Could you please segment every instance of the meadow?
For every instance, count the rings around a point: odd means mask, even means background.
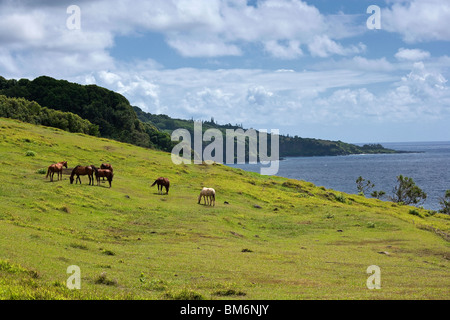
[[[0,299],[240,299],[450,299],[449,242],[450,217],[425,210],[331,190],[311,183],[274,176],[263,176],[218,164],[208,165],[174,165],[169,153],[152,150],[110,140],[0,118]],[[90,187],[87,176],[81,177],[83,184],[70,184],[68,174],[64,175],[62,181],[49,182],[44,175],[49,164],[67,160],[69,166],[110,163],[114,166],[114,178],[111,189],[106,182]],[[210,207],[196,203],[199,192],[203,186],[216,188],[216,206]],[[366,269],[372,265],[379,266],[381,271],[381,289],[368,290]],[[81,289],[68,290],[66,283],[69,276],[66,269],[73,264],[81,269]],[[156,187],[149,187],[158,176],[168,177],[172,183],[168,195],[159,195]]]

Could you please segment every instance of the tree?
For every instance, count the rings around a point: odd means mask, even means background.
[[[393,197],[391,197],[391,200],[397,203],[401,203],[407,205],[414,204],[414,205],[423,203],[427,199],[427,194],[420,189],[415,183],[412,178],[407,177],[403,177],[403,175],[400,175],[397,177],[398,185],[394,187],[393,192]]]
[[[367,181],[361,176],[360,175],[356,181],[358,193],[362,195],[365,195],[365,193],[375,186],[370,180],[367,180]]]
[[[450,214],[450,190],[446,190],[445,195],[444,197],[441,197],[439,203],[440,203],[442,207],[439,211],[440,213],[449,214]]]

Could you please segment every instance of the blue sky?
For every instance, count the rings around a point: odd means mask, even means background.
[[[0,75],[6,78],[33,78],[46,75],[83,84],[96,84],[121,93],[133,104],[148,112],[165,114],[179,118],[209,120],[212,116],[218,123],[242,123],[246,128],[277,129],[283,134],[356,142],[427,141],[450,140],[450,83],[450,2],[445,0],[318,0],[314,1],[286,0],[154,0],[150,1],[88,0],[71,1],[29,0],[2,0],[0,4]],[[371,15],[366,9],[372,5],[379,6],[381,29],[371,31],[365,23]],[[66,10],[74,4],[80,11]]]

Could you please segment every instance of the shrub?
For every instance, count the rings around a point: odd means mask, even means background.
[[[410,209],[409,212],[409,214],[414,215],[420,217],[422,217],[420,213],[416,210],[414,209]]]
[[[25,155],[27,156],[31,156],[34,157],[36,155],[34,151],[28,150]]]
[[[339,195],[335,195],[335,200],[336,200],[342,203],[346,203],[346,199],[344,195],[340,194]]]
[[[106,272],[102,272],[94,281],[95,284],[115,285],[117,285],[118,281],[116,279],[112,280],[107,279]]]

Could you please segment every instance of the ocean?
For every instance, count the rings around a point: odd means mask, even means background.
[[[446,190],[450,188],[450,141],[448,142],[417,142],[395,143],[381,143],[384,147],[396,150],[408,151],[413,153],[385,154],[370,154],[339,156],[311,157],[288,157],[281,161],[277,175],[289,178],[308,181],[325,188],[352,194],[357,194],[356,179],[361,176],[375,184],[373,190],[382,190],[387,193],[383,200],[387,200],[387,196],[392,196],[394,186],[398,184],[396,177],[400,175],[412,178],[418,187],[427,193],[427,199],[422,205],[425,209],[437,210],[441,207],[439,203],[440,197],[444,196]],[[248,171],[260,172],[259,164],[235,164],[230,166]]]

